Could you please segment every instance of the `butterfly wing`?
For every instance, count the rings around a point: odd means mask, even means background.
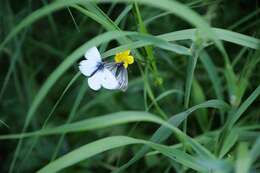
[[[97,68],[98,64],[98,62],[90,60],[82,60],[79,65],[79,69],[82,74],[86,76],[90,76]]]
[[[103,70],[103,77],[101,83],[104,88],[112,90],[117,89],[119,85],[117,80],[115,76],[114,76],[112,72],[105,68]]]
[[[88,84],[91,89],[96,90],[96,91],[100,89],[102,85],[103,77],[104,76],[102,71],[100,70],[98,70],[94,75],[88,78]]]
[[[84,55],[86,59],[91,60],[92,60],[96,61],[101,62],[101,56],[97,48],[98,47],[93,47],[89,49],[88,49],[85,54],[86,55]]]
[[[115,76],[118,83],[118,85],[117,89],[119,89],[123,91],[126,91],[128,87],[128,75],[127,70],[122,64],[110,63],[106,63],[105,65],[105,69],[106,68],[110,71],[111,71],[114,76]]]
[[[117,70],[119,70],[117,75],[116,77],[119,84],[118,90],[119,89],[123,90],[121,91],[126,91],[128,87],[128,75],[127,70],[123,67],[121,67]]]
[[[95,70],[97,69],[98,65],[102,62],[101,60],[101,56],[97,48],[95,47],[93,47],[86,51],[86,52],[84,56],[85,56],[86,60],[82,60],[79,65],[79,68],[80,72],[86,76],[88,76],[92,75]]]

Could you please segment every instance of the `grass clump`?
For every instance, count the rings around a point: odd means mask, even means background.
[[[0,2],[1,25],[0,56],[1,67],[0,84],[1,135],[0,168],[1,172],[113,172],[226,172],[259,172],[260,137],[259,132],[260,113],[259,102],[260,87],[259,64],[260,59],[259,20],[259,5],[256,0],[251,2],[243,1],[230,2],[219,0],[191,0],[187,1],[155,0],[129,0],[85,1],[81,0],[31,1],[18,2],[4,0]],[[78,72],[78,63],[83,57],[85,50],[97,45],[105,60],[110,61],[116,53],[129,49],[135,58],[135,63],[128,68],[129,85],[127,92],[103,90],[96,92],[89,89],[85,77]]]

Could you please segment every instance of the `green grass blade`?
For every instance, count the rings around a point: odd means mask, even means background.
[[[196,79],[195,77],[193,80],[192,87],[191,98],[193,105],[197,105],[206,101],[206,97],[200,84]],[[210,122],[208,117],[207,110],[205,109],[200,109],[195,112],[196,116],[196,118],[200,127],[203,132],[206,132],[209,128],[211,126],[211,122]]]
[[[174,126],[178,127],[192,112],[198,109],[205,108],[213,108],[225,110],[226,109],[229,107],[226,103],[220,100],[210,100],[208,101],[192,107],[185,111],[178,114],[172,116],[168,121],[168,122]],[[147,147],[142,147],[135,155],[135,156],[126,163],[112,173],[117,173],[121,172],[126,169],[133,164],[142,158],[149,150],[149,148]],[[160,143],[164,141],[170,136],[171,132],[171,131],[166,128],[161,126],[153,135],[150,139],[150,141],[158,143]]]
[[[217,98],[221,100],[225,99],[224,98],[223,93],[223,88],[221,82],[220,76],[219,76],[216,68],[209,56],[205,50],[201,51],[200,59],[199,59],[202,63],[206,70],[208,74],[212,84]]]
[[[229,27],[228,29],[233,30],[239,26],[240,25],[244,23],[253,17],[257,15],[260,11],[260,9],[256,9],[256,10],[252,12],[248,15],[244,17]]]
[[[260,155],[260,137],[258,137],[255,142],[253,146],[250,151],[250,156],[252,163],[256,161]]]
[[[248,173],[250,168],[250,161],[251,161],[249,156],[248,145],[249,144],[242,142],[244,143],[240,143],[237,149],[237,155],[235,171],[237,173]]]
[[[198,171],[199,171],[203,172],[208,170],[207,169],[201,166],[199,162],[193,157],[181,151],[167,147],[167,146],[157,144],[143,140],[128,137],[124,136],[115,136],[111,137],[107,137],[82,146],[74,150],[52,162],[48,164],[37,172],[40,173],[47,173],[56,172],[61,170],[69,166],[73,165],[90,157],[98,154],[105,151],[116,148],[132,144],[144,144],[158,151],[169,158],[183,164],[184,165]]]
[[[221,149],[220,153],[219,158],[223,158],[230,150],[232,146],[233,147],[236,143],[238,139],[238,131],[233,130],[233,132],[232,130],[226,138]]]
[[[186,110],[189,106],[191,90],[193,79],[194,74],[197,62],[200,52],[200,48],[194,45],[197,43],[193,43],[192,48],[192,56],[190,56],[188,60],[187,71],[185,86],[184,104],[184,106]]]
[[[234,32],[222,29],[216,28],[212,28],[213,30],[216,34],[219,39],[225,41],[229,42],[243,46],[253,49],[258,49],[260,42],[260,40],[253,37],[248,36]],[[155,36],[166,41],[172,41],[189,40],[194,40],[195,38],[196,29],[185,29],[187,30],[182,30],[168,33],[157,36]],[[112,49],[108,51],[104,54],[104,57],[107,57],[113,55],[117,52],[122,51],[128,49],[132,49],[141,47],[152,44],[151,40],[142,40],[131,43],[125,44],[116,48]],[[242,42],[237,40],[243,40]]]
[[[200,51],[200,49],[198,46],[200,46],[200,45],[197,46],[196,43],[192,43],[191,49],[192,55],[193,56],[189,56],[187,68],[187,71],[185,85],[184,102],[184,108],[187,109],[189,107],[191,91],[193,79],[196,66]],[[188,119],[185,119],[183,125],[183,130],[185,134],[187,131],[187,123]],[[184,149],[186,148],[184,142]]]
[[[237,121],[248,108],[252,103],[256,100],[260,93],[260,84],[251,94],[241,105],[234,114],[229,115],[230,117],[230,118],[227,122],[228,129],[232,128]]]

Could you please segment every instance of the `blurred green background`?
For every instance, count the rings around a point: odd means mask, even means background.
[[[260,151],[260,102],[259,98],[260,88],[259,46],[260,24],[260,2],[256,0],[188,0],[184,1],[158,0],[142,0],[118,2],[111,0],[106,3],[98,3],[83,1],[45,0],[35,1],[0,0],[0,125],[1,131],[0,140],[0,172],[35,172],[48,165],[42,172],[53,172],[62,168],[61,172],[143,172],[235,172],[240,173],[260,171],[259,155]],[[78,72],[78,62],[83,59],[84,52],[92,46],[97,46],[106,61],[113,61],[114,54],[130,48],[136,62],[128,67],[129,86],[127,92],[102,90],[96,92],[89,89],[86,78]],[[156,123],[176,117],[169,123],[179,127],[181,133],[167,129],[156,136],[157,140],[151,138],[160,125],[144,119],[152,117]],[[150,144],[129,145],[122,144],[120,148],[112,146],[133,139],[121,136],[126,136],[154,142]],[[22,138],[21,133],[39,131],[32,134],[27,138]],[[153,149],[147,149],[140,155],[139,150],[147,145]],[[66,158],[61,156],[76,151],[78,151],[75,157],[70,155]],[[91,148],[87,144],[97,141],[96,148]],[[88,152],[97,152],[94,156],[87,158]],[[134,32],[127,35],[123,35],[125,30]],[[97,121],[88,121],[90,118],[99,118]],[[81,146],[86,146],[85,150],[77,150]],[[105,148],[110,146],[109,151],[101,152]],[[133,163],[127,162],[133,158],[137,158]],[[55,162],[55,158],[61,158],[59,163]],[[74,122],[83,123],[81,127]],[[120,134],[121,138],[112,138]],[[47,136],[40,136],[43,131]],[[105,137],[111,137],[107,142]],[[160,146],[153,145],[161,142]],[[122,167],[126,163],[130,164]]]

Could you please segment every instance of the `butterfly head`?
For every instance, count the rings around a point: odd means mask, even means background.
[[[116,54],[114,60],[115,58],[115,61],[117,64],[122,66],[123,64],[124,68],[127,68],[129,64],[133,64],[134,62],[134,57],[130,55],[130,50],[125,50],[127,51],[120,52]]]

